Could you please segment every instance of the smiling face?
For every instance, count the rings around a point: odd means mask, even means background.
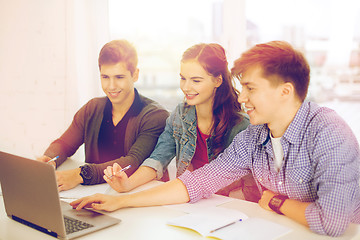
[[[250,123],[254,125],[265,124],[269,126],[276,123],[281,115],[282,101],[282,83],[276,84],[271,82],[270,80],[263,77],[262,70],[260,67],[256,67],[247,71],[241,79],[240,82],[242,86],[242,89],[240,94],[238,100],[245,107],[244,109],[250,118]]]
[[[113,106],[122,106],[126,107],[130,104],[131,105],[133,101],[135,95],[134,90],[134,84],[138,79],[138,69],[132,74],[127,68],[125,63],[120,62],[115,64],[107,64],[101,65],[100,71],[101,77],[101,85],[104,92],[107,96],[111,102]]]
[[[188,61],[181,62],[180,78],[181,76],[180,85],[181,89],[185,95],[188,104],[197,106],[204,105],[208,105],[212,106],[216,90],[216,88],[220,86],[222,82],[221,78],[216,78],[207,73],[204,68],[200,65],[198,61],[194,60],[188,60]]]

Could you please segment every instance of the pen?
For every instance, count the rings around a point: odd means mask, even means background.
[[[229,226],[236,223],[237,221],[233,222],[232,222],[223,226],[220,227],[210,231],[210,233],[212,233],[219,230]],[[240,221],[242,221],[242,219],[237,220]]]
[[[48,163],[55,161],[60,157],[58,156],[55,157],[48,161]]]
[[[132,166],[130,165],[127,166],[119,171],[119,173],[120,173],[127,170]],[[112,174],[109,178],[111,179],[113,176]]]
[[[130,165],[127,166],[119,171],[119,173],[127,170],[132,166]],[[105,192],[105,194],[108,194],[111,190],[112,189],[111,184]],[[114,176],[112,175],[108,178],[110,179]]]

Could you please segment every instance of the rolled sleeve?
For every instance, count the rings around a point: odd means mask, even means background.
[[[190,171],[186,170],[182,175],[177,178],[180,180],[181,180],[187,189],[189,196],[190,200],[189,203],[193,203],[205,197],[200,193],[202,193],[201,188],[201,186],[194,176],[192,174]]]
[[[157,177],[158,181],[159,180],[163,177],[163,173],[164,171],[163,166],[161,162],[155,159],[149,158],[143,162],[141,166],[144,166],[152,168],[156,171]]]
[[[355,137],[352,134],[350,130],[343,122],[339,121],[335,124],[328,124],[324,130],[316,136],[318,136],[315,146],[314,156],[318,163],[315,174],[314,183],[318,190],[317,192],[318,198],[316,201],[308,206],[305,212],[305,216],[311,230],[317,233],[334,237],[342,235],[349,225],[358,205],[359,193],[358,180],[359,182],[359,152]]]
[[[141,166],[147,166],[152,168],[156,171],[158,181],[163,177],[164,172],[167,168],[173,158],[175,157],[176,147],[175,141],[172,134],[173,130],[172,129],[172,124],[174,120],[174,114],[172,114],[166,119],[166,123],[164,131],[162,132],[157,141],[155,148],[149,157],[149,158],[145,159]]]

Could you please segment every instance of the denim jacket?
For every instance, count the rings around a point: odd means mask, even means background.
[[[176,157],[177,177],[184,173],[190,164],[195,152],[197,135],[197,122],[195,106],[190,106],[185,103],[180,103],[167,119],[165,129],[159,138],[155,148],[150,157],[145,160],[142,165],[150,167],[156,170],[157,174],[157,179],[161,179],[169,164],[174,157]],[[231,130],[227,134],[225,147],[229,146],[233,139],[238,133],[247,128],[249,124],[248,118],[244,116],[241,122],[233,126]],[[207,149],[209,161],[216,158],[214,157],[211,147],[212,136],[207,139]]]

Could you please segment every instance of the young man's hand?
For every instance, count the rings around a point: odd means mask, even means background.
[[[58,186],[59,191],[62,191],[72,189],[84,181],[80,175],[81,168],[77,168],[75,169],[62,171],[58,171],[57,170],[56,175]]]
[[[95,195],[84,197],[74,201],[69,204],[73,207],[73,209],[79,210],[83,208],[92,208],[96,210],[113,211],[118,209],[122,207],[122,200],[124,196],[113,196],[101,194],[95,194]]]
[[[45,155],[44,155],[40,157],[37,157],[36,159],[37,161],[46,162],[51,165],[55,168],[56,168],[56,163],[55,161],[51,161],[50,162],[51,158]]]
[[[261,197],[261,198],[258,203],[261,207],[267,210],[272,211],[269,206],[270,205],[268,205],[270,201],[275,195],[274,193],[268,190],[267,190],[265,191],[264,191]]]

